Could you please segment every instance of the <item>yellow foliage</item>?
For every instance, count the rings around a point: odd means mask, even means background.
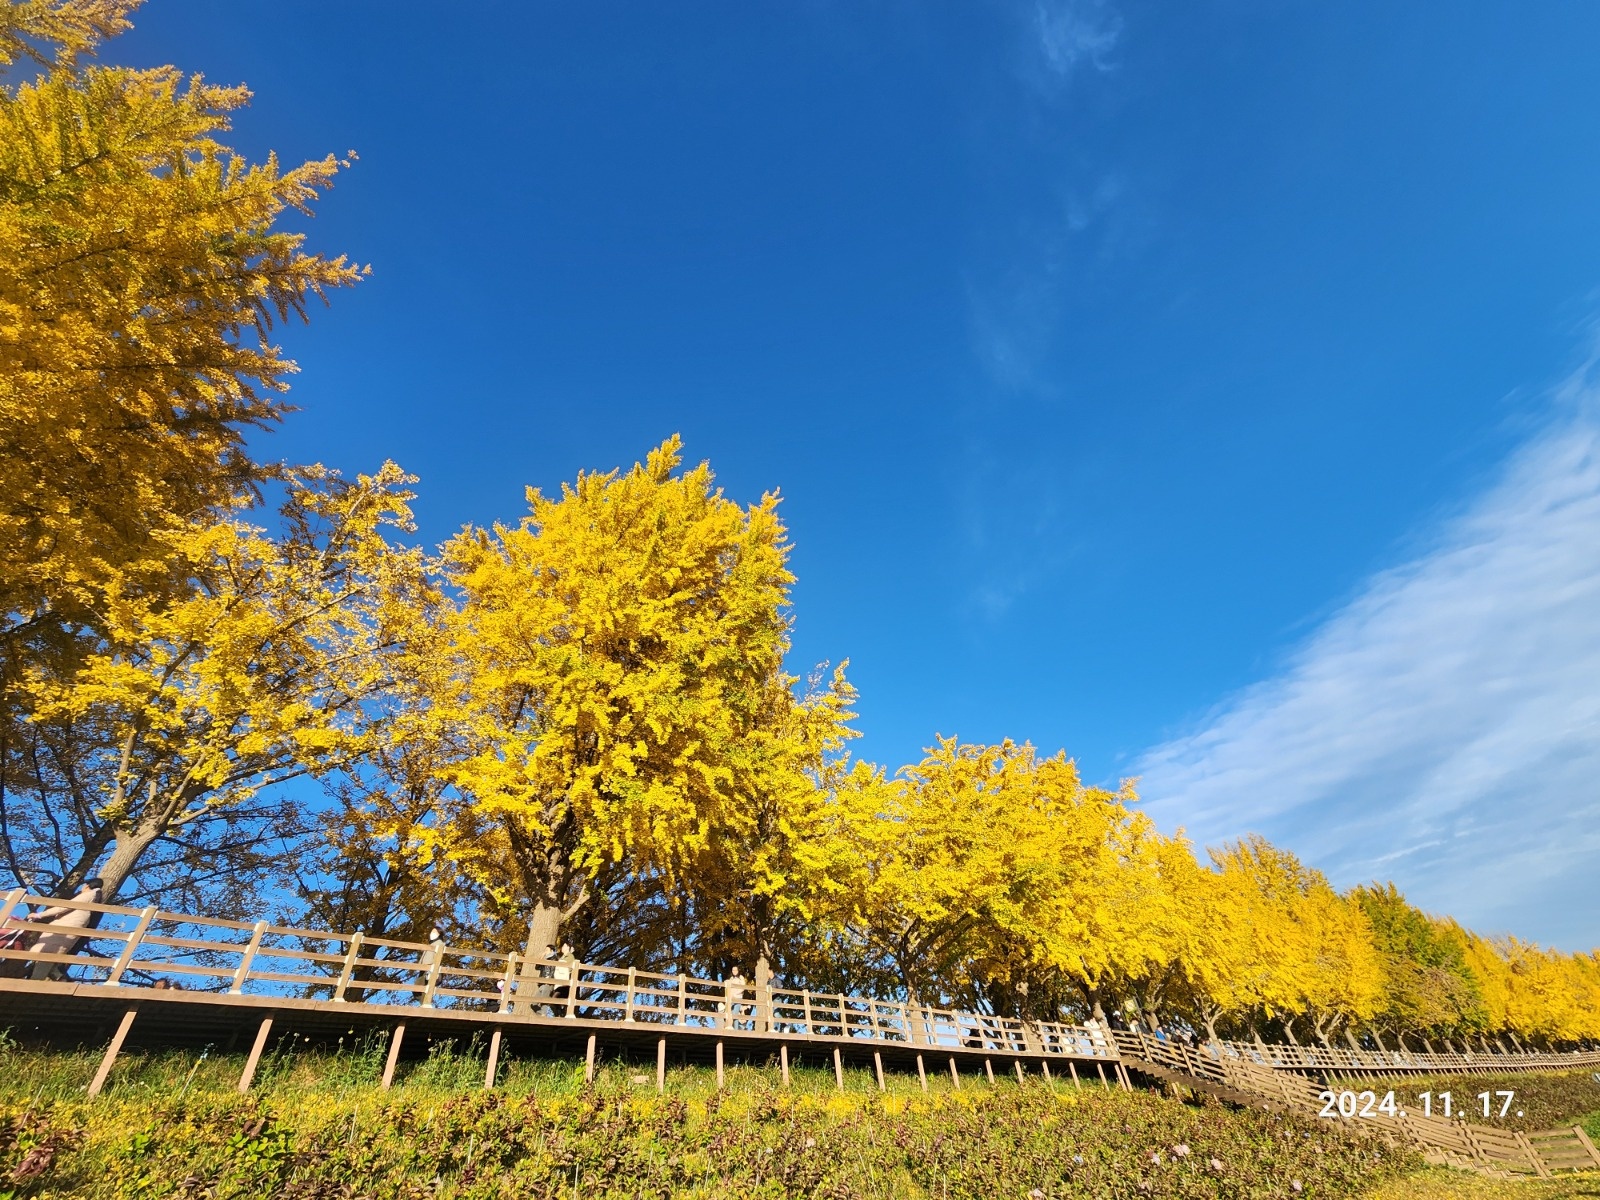
[[[1144,826],[1124,807],[1131,794],[1086,787],[1064,754],[1041,760],[1027,745],[968,746],[948,737],[894,781],[859,765],[844,792],[851,812],[847,825],[861,869],[851,889],[856,909],[852,920],[874,951],[893,962],[910,994],[928,1000],[935,991],[952,992],[964,976],[1021,981],[1033,966],[1072,972],[1089,979],[1125,947],[1096,942],[1097,937],[1138,936],[1118,863],[1136,854]]]
[[[288,494],[285,535],[274,539],[236,519],[160,534],[190,585],[178,596],[157,597],[112,572],[97,603],[105,622],[105,644],[64,676],[34,668],[26,683],[34,724],[63,740],[85,783],[99,786],[79,810],[96,825],[77,874],[89,874],[100,849],[112,848],[100,871],[112,896],[154,840],[222,814],[290,776],[333,769],[365,749],[367,735],[362,703],[386,684],[384,652],[406,630],[407,598],[422,587],[420,556],[390,547],[384,530],[409,527],[407,477],[391,464],[348,487],[322,470],[309,471]]]
[[[182,529],[208,509],[226,509],[262,475],[244,454],[243,432],[279,418],[284,374],[294,367],[267,339],[273,324],[361,274],[354,265],[302,252],[303,237],[272,228],[287,207],[305,212],[339,167],[332,157],[283,171],[275,159],[248,166],[217,140],[249,93],[183,78],[171,67],[143,70],[75,65],[70,54],[125,26],[130,4],[107,0],[39,0],[5,7],[0,24],[0,62],[29,51],[28,38],[55,39],[70,55],[37,79],[0,91],[0,559],[6,562],[2,608],[22,625],[47,612],[77,618],[92,612],[104,586],[148,585],[165,577],[172,542],[153,535]]]
[[[705,464],[680,473],[680,442],[673,437],[626,473],[583,474],[556,499],[529,489],[530,513],[519,526],[465,531],[444,548],[445,575],[460,602],[446,614],[452,667],[433,703],[460,728],[469,752],[448,771],[456,796],[436,827],[420,834],[426,854],[443,854],[499,897],[530,901],[536,913],[529,941],[552,940],[561,918],[585,900],[588,880],[603,864],[624,862],[671,884],[691,875],[718,830],[738,827],[747,790],[767,767],[783,771],[785,755],[752,755],[751,746],[787,727],[795,703],[781,665],[788,646],[788,544],[772,493],[746,509],[723,497]]]

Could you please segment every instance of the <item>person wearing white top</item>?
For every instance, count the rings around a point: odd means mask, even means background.
[[[40,935],[29,950],[38,954],[73,954],[84,940],[82,931],[97,924],[98,913],[86,908],[58,905],[47,908],[29,919],[35,922],[50,923],[52,931]],[[64,977],[66,965],[58,962],[34,961],[29,978],[40,980]],[[103,880],[96,877],[84,881],[74,898],[78,901],[98,902],[102,896]]]

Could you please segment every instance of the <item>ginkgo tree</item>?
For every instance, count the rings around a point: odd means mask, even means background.
[[[594,881],[607,863],[674,884],[689,876],[710,849],[717,830],[737,828],[764,767],[749,760],[749,745],[765,730],[781,736],[793,704],[781,663],[789,645],[787,539],[774,493],[743,507],[721,494],[707,465],[682,470],[680,441],[674,436],[629,470],[582,474],[554,498],[529,489],[530,514],[518,525],[466,530],[444,547],[443,574],[458,601],[447,614],[454,667],[430,702],[456,722],[467,750],[447,771],[451,792],[436,824],[416,835],[421,854],[444,857],[504,902],[526,907],[530,955],[557,941],[562,923],[595,896]]]
[[[873,952],[892,965],[909,999],[923,1004],[997,983],[1010,994],[1049,971],[1090,969],[1098,951],[1091,939],[1122,846],[1112,832],[1126,824],[1128,795],[1084,786],[1074,763],[1063,754],[1042,758],[1027,744],[970,745],[943,737],[921,762],[890,779],[868,768],[858,768],[844,792],[854,812],[847,826],[861,867],[851,886],[854,926]]]
[[[714,969],[729,961],[749,971],[759,991],[767,988],[775,966],[805,945],[819,927],[834,921],[843,905],[855,867],[847,840],[838,836],[843,813],[839,792],[848,763],[844,753],[855,694],[841,667],[825,680],[819,670],[801,695],[794,692],[798,679],[782,675],[763,689],[769,708],[756,714],[749,731],[731,747],[731,766],[740,801],[724,808],[682,881],[693,904],[702,961]]]
[[[390,685],[388,652],[408,634],[418,592],[428,587],[420,552],[393,543],[390,534],[410,529],[408,477],[389,463],[377,473],[348,483],[319,468],[300,472],[286,493],[280,532],[271,536],[240,518],[197,524],[164,537],[188,584],[178,596],[154,597],[137,586],[123,586],[116,571],[103,584],[104,639],[90,655],[57,674],[35,666],[26,679],[35,756],[51,766],[29,824],[36,832],[68,825],[70,837],[31,846],[36,858],[54,857],[67,887],[94,873],[105,879],[105,896],[116,896],[160,842],[174,847],[184,872],[229,853],[208,838],[265,791],[295,776],[330,772],[364,753],[369,735],[365,702]]]
[[[0,633],[12,638],[51,620],[93,618],[104,580],[155,588],[166,575],[173,543],[154,534],[181,529],[207,511],[226,511],[269,472],[249,457],[243,436],[283,415],[284,375],[295,367],[270,340],[275,325],[363,273],[344,259],[305,252],[304,235],[276,228],[286,210],[306,211],[341,167],[332,156],[284,170],[275,158],[250,166],[220,140],[249,91],[185,78],[173,67],[139,69],[87,64],[80,54],[125,28],[135,4],[118,0],[37,0],[0,5],[0,67],[16,72],[32,60],[44,68],[35,78],[0,85],[0,562]]]
[[[0,563],[0,848],[13,875],[37,882],[41,859],[72,878],[79,850],[103,842],[107,825],[94,814],[101,788],[117,793],[101,743],[123,719],[120,709],[60,699],[59,690],[92,659],[102,671],[111,638],[127,635],[125,612],[114,631],[106,606],[190,601],[194,558],[211,525],[232,523],[261,487],[285,473],[252,457],[245,437],[288,412],[282,393],[294,364],[272,340],[286,318],[307,316],[309,302],[356,281],[363,272],[344,259],[307,252],[304,235],[281,228],[285,212],[306,213],[342,166],[332,156],[286,169],[273,157],[252,165],[224,144],[230,121],[250,97],[243,87],[218,87],[169,67],[135,69],[97,64],[91,54],[127,27],[138,0],[16,0],[0,4]],[[263,865],[259,839],[233,837],[222,876],[243,881]],[[40,696],[54,705],[46,719],[32,707]]]

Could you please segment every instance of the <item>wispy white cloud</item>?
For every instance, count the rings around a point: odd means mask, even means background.
[[[1034,21],[1040,52],[1049,71],[1059,79],[1067,79],[1086,65],[1103,71],[1111,68],[1110,55],[1122,34],[1122,19],[1115,9],[1100,0],[1038,0],[1034,9]]]
[[[1108,73],[1123,33],[1123,18],[1108,0],[1018,0],[1003,9],[1010,28],[1003,70],[1014,86],[1003,89],[1004,109],[973,125],[982,132],[972,146],[983,166],[976,174],[994,189],[989,217],[975,231],[965,275],[971,348],[986,385],[965,416],[967,457],[957,498],[966,611],[985,620],[1003,620],[1019,599],[1048,581],[1073,551],[1060,545],[1060,457],[1041,458],[1020,407],[1061,402],[1058,364],[1071,347],[1064,309],[1075,286],[1124,239],[1118,212],[1127,206],[1127,180],[1122,171],[1084,157],[1072,132],[1080,78]]]
[[[1311,635],[1278,673],[1224,702],[1191,733],[1148,752],[1138,767],[1150,811],[1165,827],[1184,825],[1198,842],[1212,844],[1255,830],[1293,849],[1342,884],[1392,877],[1415,902],[1487,932],[1512,932],[1573,949],[1600,943],[1600,412],[1592,366],[1560,391],[1550,422],[1521,445],[1483,495],[1440,526],[1410,561],[1375,576]]]

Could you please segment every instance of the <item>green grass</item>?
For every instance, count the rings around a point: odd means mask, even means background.
[[[1389,1180],[1367,1193],[1362,1200],[1589,1200],[1600,1197],[1600,1175],[1589,1173],[1563,1176],[1548,1180],[1530,1179],[1500,1180],[1444,1168],[1429,1168],[1422,1171]]]
[[[309,1049],[291,1037],[272,1044],[258,1067],[251,1095],[274,1098],[313,1094],[344,1099],[378,1090],[388,1045],[382,1035],[352,1040],[331,1052]],[[158,1053],[126,1052],[119,1058],[102,1095],[127,1099],[232,1093],[243,1069],[244,1055],[199,1051],[170,1051]],[[100,1062],[100,1050],[44,1051],[25,1049],[0,1039],[0,1102],[63,1102],[81,1099]],[[482,1088],[487,1058],[482,1044],[476,1040],[463,1045],[448,1040],[430,1044],[426,1058],[401,1061],[393,1087],[396,1094],[450,1094]],[[586,1091],[583,1062],[542,1058],[520,1059],[503,1053],[497,1071],[495,1090],[514,1096],[576,1096]],[[603,1091],[655,1092],[655,1064],[600,1058],[594,1086]],[[665,1090],[670,1094],[702,1099],[716,1091],[715,1070],[697,1066],[668,1065]],[[789,1090],[795,1095],[832,1095],[838,1091],[832,1066],[795,1064]],[[779,1085],[777,1065],[762,1066],[730,1065],[724,1074],[730,1092]],[[856,1096],[880,1095],[872,1071],[845,1070],[844,1093]],[[924,1094],[915,1074],[886,1072],[887,1095],[902,1097]],[[958,1091],[947,1071],[928,1073],[929,1095],[945,1095]],[[982,1077],[966,1073],[962,1080],[962,1091],[989,1087]],[[1015,1078],[1005,1077],[998,1086],[1016,1086]],[[1070,1090],[1070,1083],[1057,1081],[1057,1087]]]
[[[131,1055],[119,1063],[107,1093],[92,1101],[83,1095],[99,1056],[0,1047],[0,1194],[110,1200],[169,1196],[303,1200],[367,1197],[434,1198],[817,1197],[958,1200],[964,1197],[1351,1197],[1419,1167],[1415,1158],[1328,1122],[1186,1104],[1157,1095],[1029,1081],[967,1079],[958,1093],[946,1074],[924,1096],[915,1076],[891,1075],[889,1092],[879,1093],[871,1072],[847,1071],[845,1091],[836,1091],[831,1068],[800,1067],[784,1089],[775,1067],[732,1067],[720,1092],[709,1068],[673,1067],[664,1097],[656,1094],[653,1066],[605,1062],[593,1086],[585,1086],[581,1062],[527,1059],[506,1064],[495,1091],[482,1089],[483,1060],[473,1046],[436,1045],[427,1059],[407,1064],[393,1091],[381,1091],[382,1046],[358,1042],[333,1053],[310,1053],[284,1042],[266,1061],[250,1096],[236,1095],[239,1055]]]

